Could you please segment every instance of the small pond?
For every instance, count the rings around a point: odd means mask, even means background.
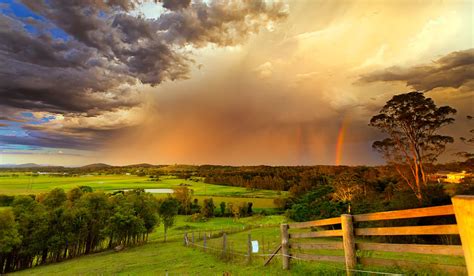
[[[152,193],[158,193],[162,194],[165,193],[167,194],[175,192],[172,190],[174,189],[163,188],[159,188],[157,189],[145,189],[144,188],[145,192]],[[129,191],[126,189],[124,190],[122,191]]]

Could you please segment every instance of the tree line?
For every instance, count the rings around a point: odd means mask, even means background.
[[[218,207],[214,202],[213,198],[207,198],[203,199],[202,204],[199,204],[199,200],[197,198],[193,198],[193,190],[185,186],[180,186],[175,188],[174,187],[173,197],[178,203],[178,214],[185,215],[193,215],[193,220],[205,220],[216,216],[223,217],[232,217],[237,218],[251,216],[253,213],[253,202],[242,202],[238,203],[234,202],[220,202]]]
[[[0,212],[0,272],[4,273],[62,260],[118,246],[130,246],[145,243],[148,239],[148,235],[160,222],[159,212],[160,203],[154,196],[139,189],[121,193],[109,194],[101,192],[93,192],[91,188],[82,186],[66,192],[61,189],[54,189],[49,192],[35,196],[25,195],[15,196],[9,208]],[[167,217],[169,210],[165,210],[160,215]]]

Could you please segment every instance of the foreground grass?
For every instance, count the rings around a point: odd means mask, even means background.
[[[271,232],[274,237],[278,227],[265,228],[285,220],[283,216],[256,217],[244,218],[234,222],[231,218],[214,218],[207,222],[188,222],[184,216],[178,216],[176,226],[169,231],[170,237],[177,236],[180,237],[163,244],[162,225],[150,237],[150,242],[142,246],[126,249],[120,252],[108,251],[81,257],[54,264],[42,266],[14,273],[18,275],[53,275],[57,274],[80,275],[166,275],[221,275],[225,272],[229,272],[234,275],[344,275],[344,270],[323,264],[295,262],[291,271],[282,271],[280,258],[275,258],[269,266],[263,267],[263,258],[257,258],[249,265],[245,264],[245,260],[235,259],[231,261],[222,261],[218,255],[205,253],[197,249],[183,246],[182,239],[183,228],[190,228],[196,231],[211,230],[217,231],[231,227],[236,228],[246,226],[263,226],[264,228],[259,229],[261,234]],[[241,233],[239,236],[229,235],[233,242],[241,236],[247,236]]]
[[[286,221],[283,216],[252,217],[240,219],[236,221],[230,218],[214,218],[206,222],[190,222],[187,217],[179,216],[174,227],[169,230],[169,239],[168,243],[163,243],[163,229],[161,225],[151,236],[149,243],[144,245],[126,249],[120,252],[108,251],[81,257],[59,263],[42,266],[18,272],[14,274],[53,275],[60,274],[77,275],[220,275],[227,271],[233,275],[345,275],[344,264],[337,263],[291,260],[291,271],[284,271],[281,267],[281,257],[277,255],[268,266],[262,266],[267,256],[254,255],[251,264],[247,264],[245,256],[238,255],[246,252],[248,233],[252,235],[252,240],[259,240],[259,254],[270,254],[280,243],[279,227],[275,225]],[[193,248],[183,246],[183,235],[184,231],[202,234],[205,231],[218,231],[231,228],[236,229],[245,226],[259,227],[250,230],[228,235],[229,251],[235,253],[236,257],[225,261],[220,258],[221,252],[210,250],[204,253],[200,247]],[[462,258],[458,257],[415,254],[404,254],[386,252],[371,256],[392,259],[411,259],[426,263],[462,264]],[[443,275],[437,272],[422,270],[413,271],[396,268],[364,267],[363,270],[411,275]],[[222,238],[208,240],[208,246],[218,249],[222,247]],[[341,255],[343,252],[326,250],[312,253],[314,254]],[[374,275],[366,272],[359,272],[354,275]],[[326,238],[325,242],[330,242],[334,239]],[[200,245],[203,241],[195,241]]]
[[[307,264],[295,264],[291,271],[282,271],[279,259],[275,260],[270,266],[263,267],[262,262],[255,261],[252,265],[244,265],[239,262],[235,263],[222,261],[217,257],[213,255],[204,253],[199,250],[185,247],[179,242],[161,243],[153,242],[143,246],[127,249],[121,252],[104,252],[78,258],[60,263],[43,266],[15,273],[19,275],[52,275],[56,274],[81,275],[110,275],[114,274],[127,275],[169,275],[221,275],[225,272],[229,272],[233,275],[290,275],[294,274],[301,275],[333,275],[338,274],[343,275],[343,270],[331,269],[321,266],[316,265],[310,266]]]

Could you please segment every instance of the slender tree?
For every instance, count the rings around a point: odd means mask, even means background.
[[[446,144],[454,142],[452,137],[439,134],[438,131],[441,127],[453,123],[455,119],[450,116],[455,114],[456,110],[448,106],[437,107],[431,98],[426,98],[423,93],[414,91],[404,94],[395,95],[380,111],[381,112],[371,118],[369,125],[377,128],[389,136],[383,140],[374,142],[372,148],[381,153],[389,164],[393,165],[396,170],[415,195],[421,204],[423,200],[423,189],[427,182],[426,164],[435,162],[441,153],[445,150]]]
[[[178,187],[174,188],[173,194],[177,201],[181,204],[182,214],[187,215],[189,214],[191,202],[193,191],[187,187],[183,186]]]
[[[347,173],[338,174],[334,180],[333,185],[335,190],[333,196],[336,200],[340,200],[348,205],[347,211],[350,215],[351,211],[351,204],[354,199],[362,194],[363,190],[362,181],[358,175]]]
[[[221,213],[221,216],[224,217],[225,215],[226,204],[225,202],[221,202],[219,205]]]
[[[203,203],[202,212],[203,216],[207,218],[215,217],[214,216],[214,214],[215,206],[212,198],[207,198],[209,199],[204,199]]]
[[[175,218],[178,213],[179,208],[179,204],[177,200],[175,198],[169,197],[162,202],[159,208],[159,212],[164,228],[164,241],[166,242],[168,228],[174,225]]]

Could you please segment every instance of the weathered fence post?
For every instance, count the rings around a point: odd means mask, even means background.
[[[343,245],[345,258],[346,268],[347,275],[353,275],[352,270],[355,269],[357,263],[356,256],[355,241],[353,224],[352,215],[342,214],[341,217],[341,223],[343,235]]]
[[[459,233],[461,238],[462,246],[464,252],[464,256],[468,272],[468,275],[474,275],[474,196],[454,196],[452,200],[453,205]]]
[[[185,232],[184,237],[184,246],[187,246],[188,245],[188,241],[187,232]]]
[[[207,237],[205,232],[204,231],[203,242],[203,247],[205,252],[207,248],[206,249],[207,245]]]
[[[226,234],[224,231],[222,238],[223,236],[223,244],[222,253],[222,257],[225,258],[227,249],[227,239]]]
[[[289,255],[289,232],[288,234],[289,225],[287,224],[281,224],[280,229],[281,227],[281,242],[282,248],[281,246],[282,252],[282,259],[283,269],[288,270],[289,268],[289,264],[290,260]]]
[[[247,263],[250,264],[251,264],[252,258],[252,246],[251,235],[249,232],[248,237],[247,256],[248,254],[247,259]]]
[[[194,230],[192,233],[192,246],[194,246],[195,240]]]

